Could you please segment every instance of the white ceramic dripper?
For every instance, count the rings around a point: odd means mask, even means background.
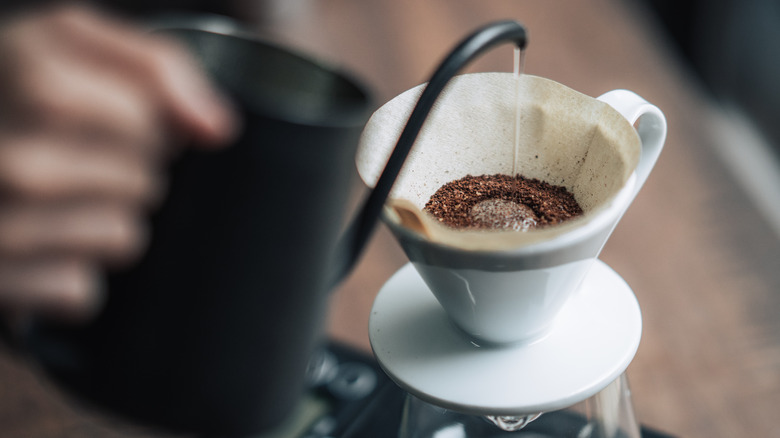
[[[368,185],[390,190],[385,175],[401,169],[400,163],[414,144],[390,195],[384,217],[412,263],[398,271],[378,292],[369,319],[369,337],[378,363],[395,382],[409,393],[399,436],[406,438],[497,436],[495,426],[501,430],[500,436],[542,436],[532,429],[547,430],[536,418],[548,419],[557,427],[567,410],[586,420],[556,437],[639,437],[639,431],[631,411],[623,374],[637,350],[641,334],[641,315],[635,296],[619,275],[597,259],[598,253],[652,169],[664,142],[667,127],[662,112],[633,93],[619,89],[596,100],[546,79],[497,73],[484,73],[455,77],[444,90],[441,72],[450,72],[459,51],[481,39],[479,32],[459,45],[432,77],[430,83],[405,92],[378,109],[364,130],[357,158],[359,174]],[[581,218],[541,230],[480,232],[448,229],[420,210],[440,186],[467,175],[519,173],[568,188],[586,212]],[[591,400],[604,408],[576,414],[576,406]],[[524,32],[518,32],[519,40],[525,42]]]
[[[599,406],[585,415],[586,421],[560,436],[639,437],[626,390],[610,391],[626,379],[623,374],[636,353],[641,336],[641,316],[638,303],[625,281],[596,257],[647,177],[663,145],[667,126],[660,110],[630,91],[615,90],[595,100],[551,81],[530,76],[518,80],[508,74],[484,73],[456,77],[434,108],[397,181],[384,217],[413,264],[398,271],[381,289],[372,308],[369,331],[372,348],[383,370],[409,394],[400,435],[405,438],[432,437],[443,431],[469,436],[486,436],[478,431],[492,423],[508,434],[505,423],[520,427],[533,420],[532,430],[515,432],[520,436],[535,436],[539,417],[553,423],[568,415],[582,406]],[[582,218],[546,229],[527,231],[466,232],[448,229],[419,210],[440,185],[468,174],[511,173],[516,164],[521,174],[567,187],[586,211]],[[402,94],[376,112],[365,129],[357,158],[360,175],[370,186],[382,164],[385,148],[393,145],[420,88]],[[513,132],[517,92],[520,96],[521,153],[515,163]]]
[[[563,306],[588,272],[617,223],[648,176],[662,148],[666,133],[666,121],[661,111],[631,91],[616,90],[594,99],[547,79],[526,75],[517,77],[509,73],[477,73],[454,77],[434,106],[392,190],[384,218],[417,271],[455,324],[475,340],[499,344],[535,341],[549,331]],[[449,229],[422,211],[422,207],[441,185],[469,174],[510,174],[514,172],[568,188],[586,213],[580,218],[561,225],[525,232],[503,231],[463,231]],[[367,185],[373,186],[422,90],[422,85],[400,95],[378,109],[364,130],[357,158],[358,171]],[[423,227],[410,228],[391,207],[399,201],[414,208]],[[519,110],[520,153],[516,155],[514,125]]]

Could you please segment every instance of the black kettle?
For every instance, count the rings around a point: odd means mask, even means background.
[[[378,182],[347,230],[342,232],[351,184],[355,175],[354,156],[360,134],[372,108],[364,88],[344,74],[282,48],[236,32],[226,32],[183,26],[164,30],[188,45],[217,84],[233,97],[245,117],[243,134],[233,146],[219,152],[190,150],[172,164],[169,197],[152,218],[152,234],[148,251],[139,263],[127,271],[111,273],[107,279],[108,299],[102,312],[86,325],[68,326],[38,320],[23,334],[22,345],[56,381],[81,399],[138,422],[201,435],[244,436],[270,429],[286,417],[306,389],[304,376],[309,359],[321,337],[328,293],[354,264],[379,217],[387,195],[434,101],[452,76],[478,54],[504,40],[525,46],[525,29],[514,21],[502,21],[482,28],[461,43],[433,75]]]

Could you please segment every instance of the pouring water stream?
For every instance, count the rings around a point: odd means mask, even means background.
[[[514,48],[514,66],[515,88],[516,103],[515,124],[515,135],[513,171],[513,176],[518,174],[519,170],[520,152],[520,123],[521,119],[520,106],[520,76],[524,73],[525,55],[525,48],[517,47]]]

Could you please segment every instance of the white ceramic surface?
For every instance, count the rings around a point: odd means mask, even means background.
[[[474,269],[457,269],[413,263],[415,268],[453,321],[463,330],[475,338],[483,341],[499,343],[528,342],[545,335],[552,325],[554,318],[568,299],[571,290],[575,290],[593,264],[594,259],[586,259],[543,268],[493,272]]]
[[[624,372],[636,353],[641,335],[641,314],[634,294],[621,277],[602,262],[597,260],[575,293],[567,300],[547,334],[531,343],[503,344],[485,344],[471,338],[453,324],[412,266],[406,265],[389,280],[380,291],[373,306],[369,324],[370,341],[377,360],[388,375],[401,387],[415,396],[435,405],[467,414],[484,415],[517,415],[547,412],[573,405],[597,393]]]

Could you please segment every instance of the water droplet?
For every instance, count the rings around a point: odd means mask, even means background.
[[[520,430],[539,417],[542,414],[540,413],[523,416],[486,416],[485,418],[503,431],[512,432]]]

